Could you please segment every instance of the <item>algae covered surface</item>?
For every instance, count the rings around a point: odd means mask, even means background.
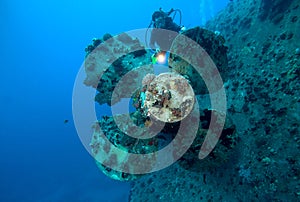
[[[204,26],[209,30],[217,30],[224,36],[225,44],[228,48],[228,72],[229,78],[225,83],[228,106],[227,116],[232,119],[238,138],[238,143],[233,149],[227,162],[207,170],[205,160],[197,171],[183,169],[180,162],[160,172],[154,173],[138,181],[134,182],[131,191],[131,201],[140,201],[139,197],[146,193],[149,198],[142,201],[167,201],[171,199],[175,201],[300,201],[299,159],[300,138],[299,124],[300,100],[299,81],[300,53],[299,55],[300,37],[299,33],[300,27],[299,21],[300,1],[281,1],[252,0],[248,1],[233,1],[215,17]],[[217,154],[211,159],[210,164],[218,159]],[[221,155],[228,154],[226,150]]]
[[[229,2],[226,8],[202,27],[189,28],[174,38],[168,60],[169,74],[184,80],[182,84],[174,85],[175,79],[163,74],[155,75],[153,71],[154,66],[151,62],[152,52],[136,39],[127,35],[98,39],[95,46],[88,46],[85,84],[98,90],[94,100],[100,104],[113,105],[124,97],[131,99],[134,110],[128,113],[127,118],[120,114],[116,115],[116,119],[109,117],[101,117],[96,123],[91,145],[96,159],[100,148],[106,146],[101,143],[101,134],[107,137],[113,145],[129,153],[147,155],[165,147],[175,139],[181,122],[192,113],[190,109],[197,106],[199,123],[190,118],[189,124],[196,126],[195,135],[181,156],[169,166],[152,172],[151,168],[156,168],[159,156],[152,156],[145,173],[130,173],[134,168],[125,171],[121,169],[117,171],[109,168],[97,160],[98,167],[108,176],[116,180],[131,181],[130,202],[147,201],[300,201],[300,165],[299,158],[300,138],[299,134],[300,110],[299,74],[300,70],[300,26],[299,21],[300,1],[260,0],[240,1]],[[212,123],[222,116],[223,112],[213,108],[210,98],[221,89],[225,89],[227,102],[226,116],[220,136],[216,136],[217,142],[207,142],[206,136]],[[100,67],[107,64],[97,62],[97,57],[103,57],[93,51],[102,48],[102,53],[110,53],[98,44],[110,40],[115,53],[124,49],[138,48],[138,51],[125,55],[105,56],[105,61],[112,64],[104,72]],[[185,52],[194,47],[184,45],[180,36],[186,36],[203,48],[198,52],[193,52],[189,62],[180,56],[181,51]],[[109,148],[106,153],[108,157],[106,161],[122,167],[131,158],[114,152]],[[215,64],[223,83],[218,83],[217,78],[206,69],[210,62]],[[197,158],[204,147],[212,149],[204,160]],[[162,124],[156,132],[157,138],[148,134],[148,128]],[[206,87],[208,74],[210,81],[215,81],[213,91]],[[121,80],[128,72],[133,72],[130,82]],[[196,60],[200,65],[200,74],[193,65]],[[133,167],[139,164],[140,160],[135,159]],[[211,56],[209,61],[202,59],[207,55]],[[132,129],[130,123],[123,120],[131,121],[136,128]],[[118,88],[118,82],[122,83],[123,88]],[[122,128],[114,121],[123,123]],[[146,66],[140,70],[136,66]],[[139,136],[129,137],[134,133]],[[98,130],[102,127],[102,133]]]

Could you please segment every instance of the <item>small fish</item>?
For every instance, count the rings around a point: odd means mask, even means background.
[[[66,124],[70,121],[66,119],[65,119],[64,122],[64,124]]]

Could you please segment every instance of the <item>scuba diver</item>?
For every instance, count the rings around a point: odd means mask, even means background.
[[[169,30],[173,31],[178,32],[180,31],[182,27],[173,22],[174,19],[178,11],[180,15],[180,23],[181,25],[181,11],[177,9],[175,11],[173,8],[168,12],[164,12],[161,7],[159,10],[160,11],[155,11],[152,15],[152,21],[154,28],[166,29]],[[169,16],[173,13],[175,13],[174,14],[172,18]]]
[[[172,42],[179,32],[184,30],[184,26],[181,26],[181,12],[178,8],[174,10],[173,8],[168,12],[163,11],[161,8],[159,10],[154,12],[152,15],[152,19],[148,27],[148,30],[152,25],[153,27],[152,31],[151,29],[151,34],[150,41],[149,45],[151,49],[155,50],[155,51],[152,58],[156,58],[157,55],[163,53],[163,54],[170,49]],[[179,13],[180,21],[178,26],[174,21],[175,18],[177,13]],[[173,32],[168,32],[165,30],[169,30]],[[146,34],[146,40],[147,38],[147,32]],[[172,13],[174,15],[171,17]]]

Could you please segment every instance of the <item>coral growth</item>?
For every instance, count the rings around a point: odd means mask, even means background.
[[[87,56],[85,62],[86,78],[84,82],[87,86],[91,86],[97,89],[98,93],[94,99],[100,104],[107,104],[109,105],[114,104],[122,98],[132,96],[127,93],[135,91],[133,83],[140,84],[142,79],[147,72],[151,72],[152,68],[143,68],[138,71],[136,71],[141,66],[150,64],[150,57],[144,48],[137,39],[134,39],[125,33],[114,37],[109,34],[105,34],[102,39],[97,39],[93,41],[93,45],[89,45],[87,49]],[[134,71],[129,76],[131,77],[126,80],[123,80],[123,86],[115,89],[116,86],[122,77],[132,70]],[[112,94],[113,90],[119,96],[112,99]]]

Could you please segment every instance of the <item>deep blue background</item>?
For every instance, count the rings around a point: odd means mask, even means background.
[[[178,8],[182,10],[184,25],[190,27],[199,25],[226,5],[227,1],[165,0],[140,1],[134,0],[123,1],[69,0],[1,0],[0,5],[0,42],[1,71],[0,116],[0,201],[127,201],[129,184],[114,181],[103,175],[96,167],[94,161],[85,150],[78,139],[72,120],[72,88],[78,70],[84,59],[84,49],[93,37],[100,37],[107,32],[114,34],[139,28],[146,28],[150,21],[152,13],[160,7],[166,10],[172,8]],[[70,123],[64,124],[64,119],[69,119]],[[202,7],[200,2],[206,2]]]

